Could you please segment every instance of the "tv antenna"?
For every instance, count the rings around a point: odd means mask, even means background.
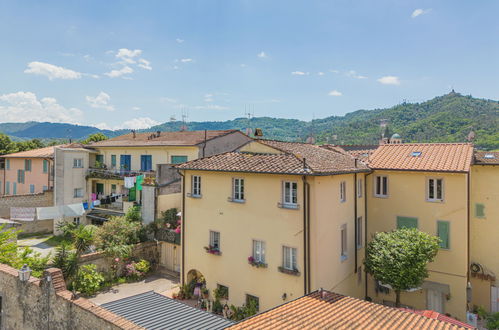
[[[180,128],[181,131],[187,131],[188,127],[187,128],[188,112],[185,108],[183,109],[182,110],[182,115],[181,113],[182,120],[182,124]]]
[[[247,120],[247,122],[246,135],[250,136],[252,134],[251,121],[251,120],[254,116],[254,106],[250,104],[246,105],[245,106],[245,117],[249,118]],[[253,108],[253,111],[251,111],[251,108]]]

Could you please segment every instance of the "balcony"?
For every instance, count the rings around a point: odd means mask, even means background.
[[[88,168],[86,175],[86,179],[94,178],[101,179],[109,179],[120,180],[125,177],[134,176],[144,175],[144,184],[154,184],[156,177],[156,172],[151,170],[152,171],[131,171],[120,169],[93,168]]]

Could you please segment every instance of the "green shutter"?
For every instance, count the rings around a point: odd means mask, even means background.
[[[114,169],[116,167],[117,161],[116,155],[111,155],[111,165]]]
[[[6,169],[9,170],[10,170],[10,159],[6,159]]]
[[[180,164],[188,161],[188,157],[186,156],[171,156],[171,164]]]
[[[476,203],[475,206],[475,216],[480,218],[485,217],[485,205],[483,204]]]
[[[43,173],[47,173],[48,171],[48,162],[47,160],[43,160]]]
[[[438,236],[441,240],[440,244],[440,248],[445,249],[449,249],[449,231],[450,225],[448,221],[437,221],[437,234]]]
[[[397,229],[406,228],[418,228],[418,219],[413,217],[406,217],[398,216],[397,219]]]

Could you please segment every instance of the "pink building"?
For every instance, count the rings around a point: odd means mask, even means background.
[[[32,150],[10,154],[0,156],[0,196],[7,195],[19,195],[40,193],[53,188],[54,146]]]

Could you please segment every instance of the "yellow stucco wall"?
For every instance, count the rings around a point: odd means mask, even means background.
[[[190,192],[191,175],[196,174],[202,176],[202,198],[194,198],[186,197],[184,214],[185,230],[183,239],[185,258],[185,266],[183,270],[186,277],[189,270],[196,269],[204,275],[211,293],[218,283],[229,287],[229,303],[240,306],[245,303],[245,294],[256,296],[260,298],[260,310],[265,310],[283,303],[282,294],[287,293],[287,301],[298,297],[304,294],[303,261],[303,209],[296,210],[279,208],[277,204],[281,201],[281,180],[289,180],[298,182],[298,203],[303,206],[302,181],[300,176],[293,176],[185,171],[187,192]],[[281,273],[277,268],[282,265],[282,245],[297,248],[297,265],[302,274],[298,276]],[[252,239],[266,241],[266,261],[269,268],[256,268],[248,264],[247,258],[252,255]],[[233,177],[245,178],[245,195],[246,203],[242,204],[228,201],[231,191]],[[209,244],[209,230],[220,231],[221,256],[212,255],[205,252],[204,247]]]
[[[472,303],[479,306],[483,306],[490,311],[490,285],[499,286],[499,248],[497,248],[497,243],[499,236],[499,166],[489,165],[473,165],[471,173],[471,251],[470,256],[471,262],[478,263],[484,267],[487,274],[493,273],[496,277],[496,281],[491,283],[490,281],[479,279],[473,279],[472,283],[473,287]],[[476,204],[480,204],[484,205],[484,217],[478,217],[476,213]]]
[[[174,193],[172,194],[162,195],[158,195],[157,198],[157,211],[156,218],[160,218],[161,216],[161,212],[173,208],[177,208],[180,212],[181,206],[182,193]]]
[[[440,249],[434,262],[428,266],[430,277],[426,280],[449,285],[451,291],[450,300],[445,301],[444,311],[464,321],[466,316],[467,252],[467,179],[465,174],[392,171],[376,171],[368,177],[367,201],[368,209],[368,238],[376,232],[387,231],[395,229],[397,216],[414,217],[418,218],[418,228],[433,235],[437,235],[437,220],[450,221],[450,250]],[[444,178],[444,202],[426,202],[426,182],[429,177]],[[418,309],[427,309],[426,293],[416,293],[404,293],[401,299],[402,304],[406,304]],[[388,198],[383,198],[374,197],[374,180],[376,175],[388,175]],[[394,297],[374,294],[374,281],[368,281],[369,294],[375,301],[390,300],[394,301]]]

